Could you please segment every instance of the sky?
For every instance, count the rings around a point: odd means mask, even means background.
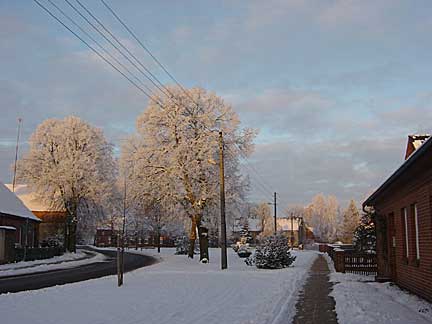
[[[432,30],[431,12],[432,2],[428,0],[359,0],[175,1],[106,0],[135,32],[140,39],[185,87],[199,86],[215,92],[239,113],[243,126],[260,129],[254,152],[243,171],[251,174],[250,201],[272,201],[272,191],[278,192],[280,204],[307,204],[315,194],[335,195],[344,206],[351,198],[360,203],[402,163],[408,134],[430,133],[432,89],[429,79],[432,74],[430,34]],[[133,131],[137,116],[145,110],[148,100],[31,0],[0,1],[0,182],[11,182],[18,116],[24,119],[20,147],[21,156],[28,147],[28,137],[44,119],[75,115],[103,129],[108,139],[116,145]],[[113,18],[99,0],[81,0],[166,84],[173,83]],[[52,0],[84,26],[65,1]],[[46,0],[39,0],[45,5],[58,13]]]

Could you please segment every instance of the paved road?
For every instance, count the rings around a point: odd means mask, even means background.
[[[68,269],[56,270],[35,274],[20,275],[16,277],[0,278],[0,294],[5,293],[39,289],[59,285],[82,281],[116,274],[117,269],[116,262],[116,251],[97,251],[108,256],[108,260],[104,262],[99,262]],[[153,264],[157,262],[155,258],[148,256],[134,254],[125,252],[125,272],[131,271],[139,268]],[[93,249],[85,247],[84,249],[92,250]]]

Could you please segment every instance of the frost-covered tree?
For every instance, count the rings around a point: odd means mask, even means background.
[[[362,215],[360,222],[354,233],[354,238],[353,242],[357,250],[370,253],[375,253],[376,249],[376,240],[375,217],[375,213],[373,209],[368,211]]]
[[[314,196],[310,205],[306,207],[304,212],[306,224],[313,227],[314,231],[314,235],[320,239],[325,242],[331,242],[336,239],[337,229],[337,222],[339,210],[339,204],[335,196],[330,196],[327,197],[322,194],[317,194],[319,195]]]
[[[49,119],[40,124],[29,140],[30,149],[19,162],[19,177],[20,181],[26,182],[29,186],[41,199],[57,208],[63,208],[67,213],[65,237],[65,248],[69,251],[75,251],[79,210],[85,208],[83,202],[99,202],[103,200],[104,195],[113,184],[115,176],[115,164],[112,153],[112,145],[107,142],[101,130],[92,126],[79,118],[70,116],[63,119]],[[94,217],[87,214],[86,217]]]
[[[159,189],[154,194],[165,204],[169,204],[173,206],[182,206],[186,215],[190,220],[190,228],[189,232],[190,246],[189,257],[193,257],[193,247],[201,226],[205,209],[217,205],[219,197],[219,170],[217,165],[219,149],[218,132],[222,130],[224,137],[226,181],[227,199],[235,199],[247,181],[240,173],[238,158],[240,150],[245,155],[251,154],[253,148],[252,141],[256,134],[254,130],[240,128],[239,118],[232,108],[219,97],[212,93],[200,88],[189,89],[187,93],[175,87],[169,87],[172,97],[156,97],[151,100],[146,110],[138,117],[136,125],[138,131],[123,148],[122,160],[129,160],[133,161],[135,171],[132,185],[145,182],[148,187],[155,187]]]
[[[360,215],[354,200],[351,200],[348,207],[344,212],[343,216],[343,220],[340,232],[340,238],[344,244],[345,243],[351,244],[353,240],[353,236],[355,231],[359,224],[360,220]]]
[[[274,234],[274,220],[272,214],[272,212],[270,207],[267,202],[262,202],[257,205],[257,206],[253,208],[253,214],[260,220],[262,228],[262,232],[259,237],[268,237]]]

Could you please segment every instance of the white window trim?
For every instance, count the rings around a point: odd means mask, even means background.
[[[405,238],[406,256],[408,259],[409,255],[409,248],[408,227],[408,220],[407,209],[406,207],[404,208],[403,209],[405,229]]]
[[[415,235],[416,253],[416,259],[419,260],[420,258],[419,241],[419,236],[418,219],[417,206],[418,205],[414,204],[414,215],[415,231]]]

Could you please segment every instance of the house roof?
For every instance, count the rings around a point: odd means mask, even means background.
[[[418,147],[405,161],[390,177],[363,202],[362,207],[371,206],[380,194],[381,194],[393,184],[395,180],[403,174],[407,170],[421,157],[428,152],[428,150],[432,148],[432,137],[428,137],[423,143],[423,144]]]
[[[38,211],[42,212],[53,211],[61,211],[59,210],[55,210],[48,204],[44,203],[41,199],[37,197],[33,191],[31,191],[29,187],[25,184],[19,184],[15,186],[15,193],[17,197],[21,200],[26,207],[32,211]],[[12,191],[12,184],[4,184],[8,189]]]
[[[0,213],[6,214],[19,217],[26,218],[37,221],[42,221],[32,213],[15,194],[11,191],[0,181]]]

